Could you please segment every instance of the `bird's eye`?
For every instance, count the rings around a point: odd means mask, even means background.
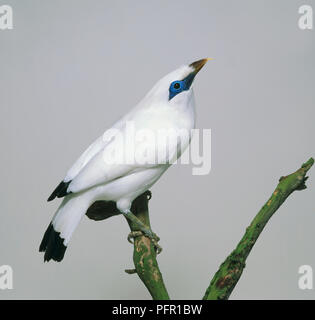
[[[176,89],[179,89],[180,87],[180,83],[178,82],[177,81],[174,85],[175,90]]]
[[[185,90],[185,83],[182,81],[177,80],[172,82],[169,88],[169,100],[173,98],[175,96],[180,93],[184,90]]]

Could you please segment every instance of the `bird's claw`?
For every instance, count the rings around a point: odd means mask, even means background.
[[[156,253],[156,254],[160,254],[162,252],[163,248],[158,244],[158,240],[152,239],[151,240],[154,246]],[[158,236],[157,238],[160,240],[160,239]]]
[[[144,234],[140,231],[133,231],[129,233],[127,239],[129,243],[134,244],[133,240],[131,240],[139,236],[141,236]]]
[[[129,243],[134,244],[134,241],[131,240],[133,239],[140,236],[145,236],[149,238],[154,246],[156,253],[159,254],[161,253],[163,249],[162,248],[158,243],[158,241],[161,239],[154,233],[145,233],[141,231],[133,231],[128,234],[128,238],[127,239]]]

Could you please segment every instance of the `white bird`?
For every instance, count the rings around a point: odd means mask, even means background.
[[[54,260],[61,261],[74,231],[81,219],[95,201],[114,201],[118,210],[128,219],[136,223],[144,234],[156,242],[156,235],[135,216],[130,210],[133,200],[150,188],[170,166],[172,162],[180,156],[190,143],[192,130],[195,126],[195,104],[192,84],[195,76],[209,59],[202,59],[188,65],[184,65],[162,78],[139,103],[136,107],[118,121],[100,137],[89,146],[68,171],[64,179],[56,188],[48,199],[50,201],[56,198],[64,198],[46,231],[40,246],[40,251],[45,252],[44,261]],[[171,142],[165,140],[153,143],[137,140],[132,147],[130,143],[121,143],[129,140],[130,130],[128,132],[128,124],[133,124],[135,133],[144,132],[147,128],[154,134],[158,134],[161,130],[170,129],[176,132],[183,130],[189,133],[179,141]],[[112,156],[113,151],[117,153],[125,158],[116,158]],[[126,162],[126,157],[135,160]]]

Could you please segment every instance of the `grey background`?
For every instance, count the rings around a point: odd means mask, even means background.
[[[14,290],[0,291],[0,299],[67,299],[150,299],[149,295],[137,276],[124,274],[124,269],[132,267],[132,247],[126,240],[129,229],[122,216],[97,223],[84,218],[74,235],[63,262],[44,264],[38,246],[45,230],[59,202],[46,203],[48,196],[80,153],[114,121],[136,104],[158,79],[179,66],[207,56],[215,58],[199,74],[195,84],[198,117],[197,128],[212,128],[212,172],[206,176],[191,176],[191,166],[176,166],[170,169],[154,187],[150,206],[153,229],[160,235],[164,252],[157,258],[171,297],[178,299],[200,299],[219,265],[237,244],[251,220],[273,191],[279,177],[293,171],[315,153],[314,140],[315,129],[314,122],[315,38],[314,31],[302,31],[297,26],[299,6],[306,3],[315,6],[314,1],[121,1],[0,1],[0,4],[11,4],[14,11],[14,30],[0,32],[1,175],[0,180],[0,264],[10,264],[14,271]],[[314,235],[315,219],[314,204],[315,172],[312,168],[307,190],[293,194],[270,221],[248,259],[246,270],[230,298],[237,299],[315,299],[314,290],[298,290],[298,267],[306,263],[315,268]]]

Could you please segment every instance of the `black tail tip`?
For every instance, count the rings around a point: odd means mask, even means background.
[[[60,237],[60,232],[55,231],[53,226],[51,222],[45,233],[39,248],[39,252],[45,252],[44,257],[44,262],[52,260],[59,262],[64,258],[65,252],[67,248],[68,247],[64,245],[64,239]]]

